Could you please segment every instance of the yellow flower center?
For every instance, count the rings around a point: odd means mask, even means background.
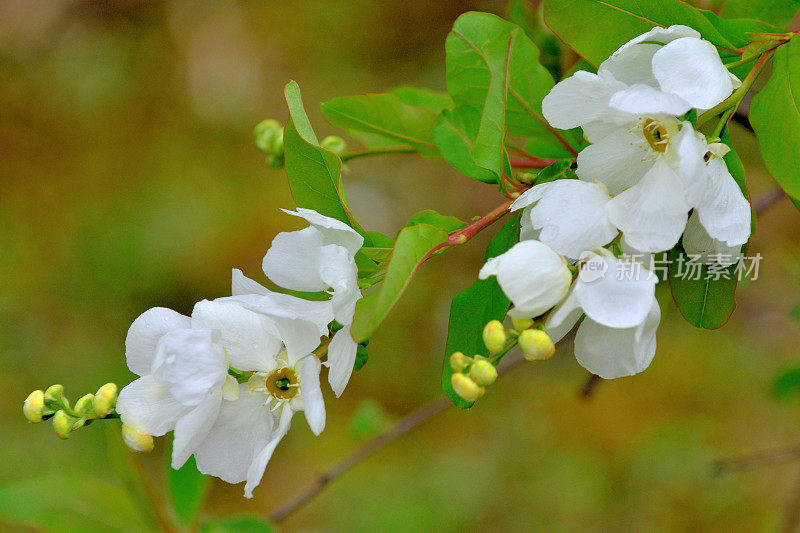
[[[268,393],[277,399],[282,400],[289,400],[297,395],[299,388],[299,384],[296,373],[292,368],[284,367],[275,370],[266,377],[265,382],[265,386]]]
[[[667,130],[662,124],[650,118],[644,120],[642,128],[643,134],[650,147],[656,152],[662,153],[666,152],[669,142],[669,138]]]

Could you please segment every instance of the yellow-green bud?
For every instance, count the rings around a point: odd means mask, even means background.
[[[484,328],[482,337],[485,345],[491,353],[498,353],[504,348],[507,340],[507,335],[504,327],[500,321],[496,320],[489,321]]]
[[[97,416],[104,417],[111,413],[115,409],[118,392],[118,388],[116,384],[112,383],[105,383],[96,393],[93,400],[93,409]]]
[[[533,183],[537,176],[535,173],[527,172],[521,172],[516,175],[517,179],[520,183],[529,184]]]
[[[276,120],[272,119],[267,119],[256,125],[254,129],[255,143],[256,147],[268,154],[283,154],[283,142],[284,128],[282,124]]]
[[[138,453],[148,453],[152,451],[154,447],[154,441],[152,436],[150,435],[140,433],[132,427],[123,424],[122,429],[122,438],[127,447],[132,451]]]
[[[78,419],[70,416],[63,410],[58,410],[53,417],[52,421],[55,432],[58,437],[64,440],[68,439],[71,433],[74,424]]]
[[[461,372],[469,367],[472,363],[472,358],[467,356],[461,352],[454,352],[450,357],[449,362],[451,369],[455,372]]]
[[[533,319],[529,318],[516,318],[512,317],[511,320],[514,329],[518,331],[522,331],[527,329],[531,327],[534,323]]]
[[[485,390],[484,388],[476,383],[469,377],[461,373],[456,373],[451,376],[451,383],[458,396],[467,401],[471,402],[476,400],[484,394]]]
[[[528,360],[532,361],[549,359],[555,352],[555,346],[548,334],[544,330],[528,329],[521,332],[518,339],[519,345],[523,352],[524,357]]]
[[[320,144],[321,147],[334,153],[339,155],[346,151],[347,147],[346,142],[343,138],[336,136],[328,136],[323,139]]]
[[[44,409],[44,392],[40,390],[35,390],[28,396],[24,402],[23,409],[23,413],[27,420],[32,423],[36,423],[41,422]]]
[[[95,411],[93,405],[94,394],[87,394],[80,398],[76,403],[74,409],[75,412],[83,417],[88,417],[95,418]]]
[[[68,400],[64,397],[63,392],[63,386],[59,384],[56,384],[51,386],[45,391],[44,396],[44,400],[46,405],[50,404],[58,407],[65,406],[69,406]]]
[[[488,386],[494,383],[497,377],[497,371],[494,365],[490,362],[484,359],[477,359],[472,365],[469,372],[470,377],[478,386]]]

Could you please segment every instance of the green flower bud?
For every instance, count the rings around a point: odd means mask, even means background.
[[[497,371],[495,366],[490,362],[484,359],[479,359],[474,362],[470,368],[469,375],[472,380],[479,386],[488,386],[494,383],[497,377]]]
[[[504,348],[507,340],[507,335],[504,327],[500,321],[496,320],[492,320],[485,325],[483,332],[483,341],[488,350],[492,353],[498,353]]]
[[[118,394],[118,388],[116,384],[112,383],[105,383],[96,393],[93,400],[93,407],[94,411],[98,417],[104,417],[112,413],[115,407]]]
[[[73,426],[79,419],[69,416],[64,410],[58,410],[55,414],[52,420],[53,425],[56,435],[63,440],[68,439],[73,429]]]
[[[255,144],[257,148],[268,154],[283,154],[283,142],[284,128],[282,124],[276,120],[272,119],[268,119],[261,122],[254,128]]]
[[[518,339],[518,342],[525,358],[530,361],[543,360],[549,359],[555,352],[555,346],[548,334],[544,330],[528,329],[521,332]]]
[[[343,138],[336,136],[328,136],[321,141],[320,146],[325,149],[330,151],[338,155],[340,155],[346,151],[347,147],[346,142]]]
[[[152,451],[154,447],[154,441],[152,436],[140,433],[132,427],[123,424],[122,429],[122,438],[127,447],[132,451],[138,453],[148,453]]]
[[[533,319],[529,318],[516,318],[512,317],[511,320],[513,327],[516,331],[522,331],[532,327],[534,323]]]
[[[516,177],[518,182],[525,184],[533,184],[537,176],[536,174],[531,172],[524,171],[519,173],[518,173]]]
[[[35,390],[28,396],[24,402],[23,409],[23,413],[27,420],[32,423],[38,423],[42,421],[42,416],[45,408],[44,403],[44,392],[40,390]]]
[[[471,378],[461,373],[456,373],[451,376],[451,383],[458,396],[467,401],[475,401],[483,395],[485,391],[483,387],[474,382]]]
[[[95,411],[93,405],[94,394],[87,394],[80,398],[76,403],[74,409],[75,412],[83,417],[88,417],[95,418]]]
[[[461,352],[454,352],[450,357],[449,362],[451,369],[455,372],[461,372],[467,369],[472,363],[472,358],[465,355]]]
[[[46,405],[56,410],[63,407],[68,407],[69,403],[63,394],[63,386],[59,384],[56,384],[49,387],[44,394],[44,401]]]

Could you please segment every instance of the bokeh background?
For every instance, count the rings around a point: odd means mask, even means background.
[[[456,16],[471,9],[503,13],[506,2],[385,0],[51,1],[0,0],[0,455],[0,486],[59,470],[112,479],[104,431],[96,425],[59,442],[48,424],[27,425],[19,409],[28,391],[61,382],[73,400],[109,380],[124,384],[133,378],[124,364],[124,338],[131,320],[151,306],[167,306],[188,314],[194,301],[226,295],[232,266],[262,280],[260,261],[275,233],[300,226],[277,209],[294,207],[282,170],[269,169],[252,142],[252,127],[266,117],[287,118],[281,90],[290,78],[299,81],[311,119],[321,136],[337,133],[320,115],[318,103],[333,97],[409,85],[444,89],[444,40]],[[740,288],[736,313],[720,331],[699,331],[681,320],[665,287],[659,287],[663,314],[657,355],[650,369],[639,376],[602,383],[591,401],[582,401],[577,393],[586,376],[566,347],[548,363],[530,364],[501,379],[470,412],[451,409],[356,467],[284,524],[288,531],[768,531],[780,526],[788,503],[800,491],[800,461],[714,478],[712,460],[800,442],[800,401],[776,399],[772,384],[778,372],[799,362],[800,327],[789,315],[798,301],[799,215],[785,199],[760,218],[750,249],[764,255],[759,278]],[[210,517],[239,512],[268,513],[385,423],[440,395],[440,372],[450,298],[474,281],[489,234],[428,263],[370,345],[370,362],[354,378],[341,400],[328,396],[326,432],[315,439],[300,417],[277,451],[253,500],[244,500],[241,487],[215,483],[206,512]],[[403,155],[353,161],[344,181],[352,209],[365,227],[392,234],[414,212],[430,208],[467,219],[497,204],[496,189],[461,177],[443,162]],[[756,198],[772,188],[750,133],[736,128],[734,138],[746,163],[751,194]],[[166,447],[162,442],[153,455],[139,459],[155,483],[161,481]]]

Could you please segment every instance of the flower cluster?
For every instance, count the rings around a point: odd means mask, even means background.
[[[246,481],[245,495],[251,498],[278,443],[288,432],[293,414],[301,410],[315,435],[324,430],[326,414],[320,382],[321,360],[327,354],[328,380],[337,397],[344,391],[354,366],[357,348],[348,331],[360,296],[354,256],[364,241],[361,235],[343,223],[303,208],[288,213],[304,219],[311,225],[299,231],[277,234],[263,261],[264,271],[273,282],[287,289],[320,293],[316,301],[271,291],[233,269],[232,296],[198,302],[189,317],[165,308],[151,308],[133,322],[126,338],[126,356],[129,369],[140,377],[121,390],[115,407],[124,424],[123,437],[134,450],[147,443],[147,436],[159,436],[174,430],[172,466],[177,469],[193,454],[200,471],[232,483]]]
[[[606,379],[639,373],[648,366],[655,352],[655,333],[661,316],[655,296],[656,277],[643,265],[630,259],[630,254],[647,255],[672,249],[680,239],[686,252],[709,258],[732,257],[734,263],[750,234],[750,206],[722,159],[729,147],[696,131],[688,117],[722,103],[741,83],[725,68],[715,48],[693,29],[683,26],[654,29],[626,43],[598,67],[597,74],[580,71],[557,84],[543,100],[543,113],[552,126],[563,129],[581,127],[589,144],[577,155],[577,179],[563,179],[536,185],[515,199],[510,210],[522,210],[520,242],[504,254],[488,261],[479,274],[482,279],[494,275],[514,306],[508,315],[517,318],[537,318],[556,343],[585,315],[575,337],[575,355],[582,367]]]

